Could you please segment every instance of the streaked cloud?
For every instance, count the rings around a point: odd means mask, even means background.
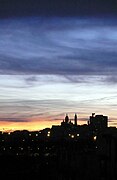
[[[116,108],[115,103],[116,105],[117,98],[116,94],[117,92],[116,88],[113,88],[113,85],[109,86],[105,81],[106,76],[88,76],[84,75],[80,76],[76,76],[72,80],[73,76],[69,77],[57,75],[1,75],[0,84],[0,120],[2,121],[17,122],[21,121],[28,122],[38,121],[42,121],[42,119],[49,121],[56,121],[56,119],[62,119],[67,112],[71,117],[75,114],[73,113],[78,113],[81,119],[87,119],[93,110],[97,113],[108,113],[110,116],[112,112],[116,115]]]
[[[47,122],[54,122],[63,118],[64,113],[69,113],[72,118],[74,113],[79,113],[79,117],[83,123],[93,111],[94,112],[109,115],[111,118],[110,123],[115,121],[117,113],[116,114],[117,90],[116,91],[117,82],[116,78],[117,72],[117,63],[116,59],[117,55],[117,24],[115,18],[108,19],[72,18],[41,18],[25,18],[0,20],[0,122],[4,122],[24,123],[24,122],[29,123],[40,122],[41,124]]]
[[[0,122],[5,122],[3,121],[8,122],[28,122],[28,120],[18,118],[14,118],[13,117],[9,118],[0,118]]]
[[[73,18],[22,18],[20,19],[4,20],[0,20],[0,74],[48,74],[73,75],[79,75],[90,74],[94,75],[105,74],[109,75],[116,74],[116,70],[117,64],[116,60],[117,52],[116,53],[117,45],[117,24],[115,19],[91,19],[85,18],[83,19]]]

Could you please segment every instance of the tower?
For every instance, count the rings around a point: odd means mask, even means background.
[[[69,123],[69,118],[67,114],[66,113],[65,122],[65,123]]]
[[[77,114],[75,114],[74,119],[74,125],[77,126]]]

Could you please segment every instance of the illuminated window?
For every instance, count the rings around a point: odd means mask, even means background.
[[[95,140],[96,142],[97,136],[94,136],[93,140],[94,138],[94,142]]]
[[[74,138],[74,135],[71,135],[71,138]]]
[[[50,137],[50,131],[48,131],[47,136]]]

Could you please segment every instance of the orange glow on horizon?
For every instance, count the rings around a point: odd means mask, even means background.
[[[0,122],[0,131],[9,132],[17,130],[23,130],[34,131],[38,130],[38,131],[43,129],[46,128],[51,128],[53,124],[54,125],[61,125],[62,120],[44,120],[34,121],[35,120],[28,122]],[[79,121],[77,122],[81,125],[82,124],[87,124],[83,122],[85,121]]]
[[[53,124],[54,125],[61,125],[62,120],[63,122],[62,118],[61,118],[57,120],[46,119],[42,119],[34,118],[36,119],[31,119],[27,122],[12,122],[4,121],[0,121],[0,131],[7,132],[11,132],[17,130],[24,130],[33,131],[37,131],[47,128],[51,128]],[[112,121],[108,122],[108,127],[111,126],[112,126],[116,127],[117,125],[116,126],[116,121],[114,120],[110,120]],[[87,123],[88,118],[87,120],[83,120],[81,121],[79,117],[78,121],[78,125],[88,124]],[[72,122],[74,122],[73,119]]]
[[[38,131],[43,129],[46,128],[51,128],[53,124],[54,125],[60,125],[60,122],[56,121],[45,120],[37,121],[33,121],[35,120],[28,122],[0,122],[0,131],[8,132],[18,130],[23,130],[34,131],[38,130]]]

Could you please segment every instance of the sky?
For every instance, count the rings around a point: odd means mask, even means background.
[[[109,119],[109,126],[117,126],[117,58],[117,23],[116,18],[117,0],[110,1],[88,0],[80,1],[82,0],[67,0],[63,1],[53,0],[48,1],[46,0],[35,1],[31,0],[1,0],[0,3],[0,130],[6,131],[13,130],[20,130],[24,129],[31,130],[38,130],[55,125],[60,125],[66,113],[67,113],[72,120],[76,112],[78,115],[78,124],[87,124],[87,121],[92,113],[107,115]]]

